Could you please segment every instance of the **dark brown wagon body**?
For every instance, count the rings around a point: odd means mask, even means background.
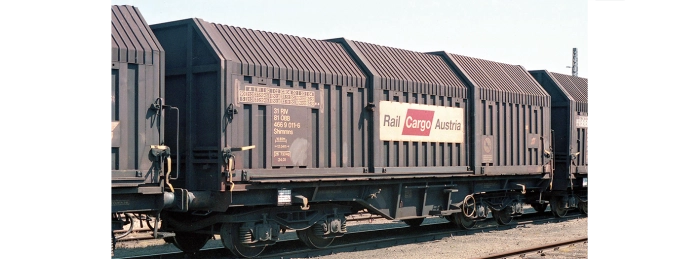
[[[540,70],[530,72],[537,81],[545,88],[552,98],[552,127],[555,137],[555,177],[553,186],[554,190],[565,190],[569,187],[587,187],[588,163],[588,127],[587,123],[588,111],[588,79]]]
[[[150,150],[162,151],[163,135],[162,136],[163,118],[161,109],[152,109],[153,104],[162,105],[161,95],[163,90],[164,62],[164,52],[162,48],[139,11],[133,6],[112,6],[112,54],[111,58],[112,124],[111,150],[112,162],[111,170],[112,200],[112,211],[156,211],[163,207],[163,190],[161,181],[164,158],[154,156]]]

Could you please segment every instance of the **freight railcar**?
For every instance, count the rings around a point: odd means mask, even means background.
[[[153,34],[145,20],[137,8],[129,6],[112,6],[111,91],[112,95],[111,120],[112,129],[111,136],[111,194],[112,230],[122,229],[124,224],[128,224],[131,218],[122,214],[136,212],[157,215],[164,206],[164,184],[170,177],[168,173],[170,169],[170,148],[164,145],[164,114],[162,110],[164,103],[162,96],[164,88],[164,54],[163,49]]]
[[[553,103],[551,110],[553,115],[552,128],[554,135],[554,164],[554,177],[549,194],[552,201],[550,205],[553,213],[558,216],[564,216],[569,208],[578,208],[583,214],[587,214],[588,149],[588,79],[541,70],[529,71],[533,76],[551,96]],[[538,210],[544,211],[545,207],[537,207]]]
[[[127,199],[118,196],[113,183],[113,211],[115,202],[145,205],[120,208],[116,211],[150,211],[163,217],[162,230],[174,232],[173,243],[185,252],[196,252],[215,234],[219,234],[225,247],[238,256],[253,257],[278,241],[280,232],[294,229],[301,241],[311,247],[324,248],[347,232],[345,216],[363,210],[415,226],[432,216],[445,217],[461,228],[468,228],[491,215],[501,224],[507,224],[522,213],[525,203],[544,210],[551,201],[559,202],[555,208],[564,210],[585,199],[586,189],[558,185],[555,143],[560,135],[551,133],[559,115],[553,113],[551,95],[522,67],[444,52],[422,53],[341,38],[318,40],[212,23],[194,18],[137,28],[155,37],[159,60],[156,86],[137,81],[139,87],[151,87],[138,103],[129,103],[126,108],[139,126],[120,135],[120,139],[131,134],[144,136],[140,131],[150,131],[154,138],[127,142],[141,144],[128,152],[139,159],[141,178],[126,190],[133,191]],[[577,169],[576,179],[584,179],[584,169]],[[113,13],[132,8],[113,6]],[[124,160],[113,155],[113,161]]]

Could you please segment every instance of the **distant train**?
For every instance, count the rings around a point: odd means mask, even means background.
[[[161,217],[160,231],[175,232],[174,245],[186,252],[196,252],[215,234],[220,234],[223,245],[238,256],[253,257],[278,241],[280,232],[295,229],[299,239],[309,246],[322,249],[346,233],[346,216],[363,210],[416,227],[427,217],[441,216],[466,229],[491,215],[502,225],[522,214],[525,203],[542,212],[550,205],[555,216],[563,216],[574,207],[587,214],[588,137],[587,122],[587,79],[545,71],[527,71],[522,67],[444,52],[422,53],[345,39],[318,40],[210,23],[198,18],[148,25],[137,7],[112,5],[112,229],[122,229],[121,212],[144,213]]]

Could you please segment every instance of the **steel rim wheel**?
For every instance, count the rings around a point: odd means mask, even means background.
[[[312,226],[306,229],[302,230],[297,230],[296,232],[299,239],[303,242],[309,247],[314,248],[323,248],[327,247],[332,243],[335,238],[324,238],[319,236],[315,234],[315,229],[316,225],[312,225]]]
[[[174,241],[174,245],[181,250],[186,253],[193,253],[197,252],[210,240],[212,236],[208,234],[193,233],[187,232],[175,232]]]
[[[448,219],[459,227],[463,229],[467,229],[471,228],[476,224],[476,220],[474,219],[474,215],[476,212],[476,202],[474,196],[470,194],[470,195],[465,196],[461,206],[461,213],[452,214],[448,216]]]
[[[511,214],[511,210],[510,207],[508,207],[499,211],[492,211],[492,215],[496,218],[497,223],[501,225],[506,225],[512,222],[513,218]]]
[[[562,197],[558,196],[555,196],[550,200],[550,204],[551,210],[554,216],[557,217],[564,217],[567,213],[567,209],[562,207],[560,203],[565,202]]]
[[[425,218],[413,218],[415,219],[411,219],[401,220],[408,225],[413,228],[419,227],[423,222]]]
[[[580,201],[578,205],[580,212],[585,215],[588,215],[587,210],[587,200],[586,202]]]
[[[476,222],[476,220],[467,217],[460,213],[456,213],[449,216],[448,215],[448,220],[449,220],[457,226],[463,229],[469,229],[475,226]]]
[[[536,212],[541,213],[545,212],[546,208],[547,208],[548,204],[544,203],[540,204],[541,203],[532,203],[531,206]]]
[[[224,246],[237,256],[245,258],[255,257],[262,253],[266,247],[266,245],[264,246],[254,247],[244,246],[241,241],[243,241],[241,237],[240,230],[240,224],[230,223],[224,223],[221,228],[220,233],[221,239]]]

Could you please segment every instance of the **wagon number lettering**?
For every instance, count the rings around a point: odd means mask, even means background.
[[[291,116],[289,114],[289,109],[283,108],[274,108],[273,111],[273,120],[276,121],[287,121],[287,122],[291,120]]]

